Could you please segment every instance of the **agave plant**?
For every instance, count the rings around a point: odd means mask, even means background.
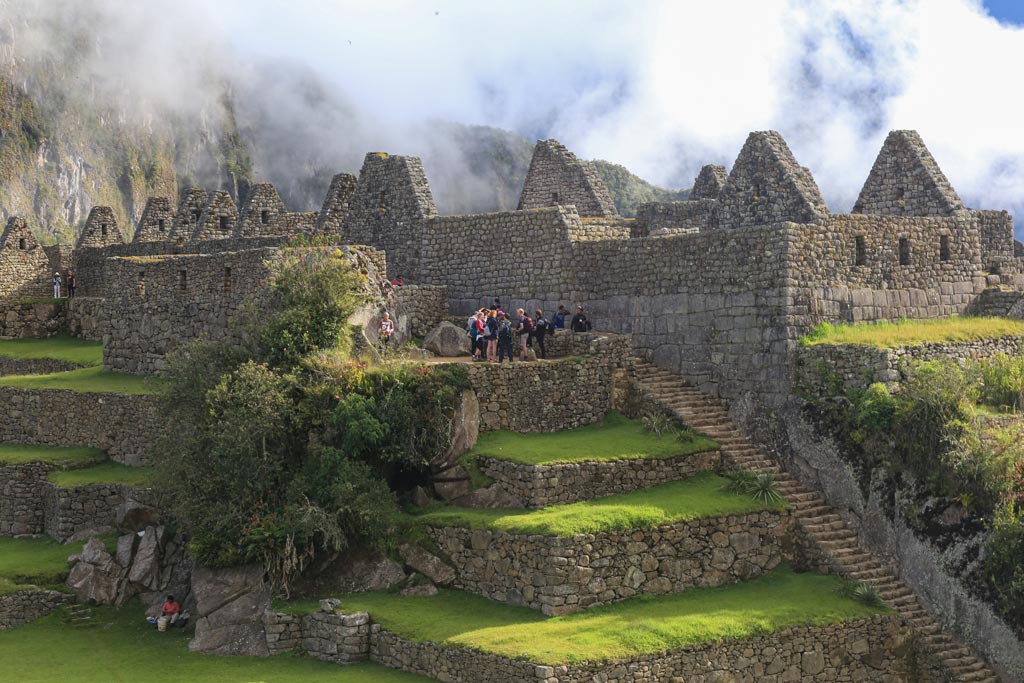
[[[847,582],[843,584],[837,591],[843,596],[869,606],[874,607],[881,607],[885,604],[880,592],[875,586],[864,582],[852,583]]]
[[[750,493],[755,499],[767,504],[778,504],[784,502],[784,498],[777,490],[774,477],[771,473],[766,473],[755,476],[753,487]]]

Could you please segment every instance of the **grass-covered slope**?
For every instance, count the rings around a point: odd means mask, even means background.
[[[0,464],[23,464],[33,462],[42,462],[49,463],[63,467],[84,467],[102,462],[106,459],[104,452],[96,448],[82,447],[59,447],[17,444],[0,444]]]
[[[0,358],[25,359],[47,359],[58,360],[89,367],[102,365],[102,342],[67,336],[57,336],[45,339],[32,339],[0,340]]]
[[[436,642],[446,646],[470,648],[551,665],[581,661],[605,661],[718,642],[727,639],[741,639],[799,625],[826,625],[872,616],[880,611],[841,596],[836,590],[843,584],[837,577],[814,574],[797,574],[787,567],[782,567],[751,582],[718,588],[693,590],[674,595],[646,596],[565,616],[547,618],[532,610],[494,602],[472,594],[445,590],[432,597],[405,597],[392,593],[367,593],[344,596],[341,604],[345,611],[367,610],[384,628],[410,640]]]
[[[0,537],[0,595],[31,586],[55,587],[62,583],[68,572],[67,559],[70,555],[80,551],[83,544],[74,544],[64,545],[49,537],[31,538],[20,538]],[[112,550],[115,540],[114,536],[106,536],[101,538]],[[11,680],[1,676],[0,680]]]
[[[64,488],[96,484],[121,484],[144,489],[152,484],[154,476],[154,469],[147,467],[131,467],[115,462],[104,462],[95,465],[79,469],[61,470],[50,472],[48,476],[49,481]]]
[[[882,349],[933,343],[961,342],[1000,338],[1010,336],[1024,336],[1024,321],[1001,318],[981,317],[953,317],[924,320],[903,320],[895,322],[862,323],[853,325],[822,323],[817,326],[801,340],[801,345],[808,346],[827,344],[847,344],[868,346]]]
[[[717,449],[719,445],[711,439],[695,432],[687,431],[680,436],[660,435],[647,431],[640,420],[628,418],[613,410],[601,421],[575,429],[551,433],[521,433],[510,431],[495,431],[481,434],[475,447],[464,456],[463,460],[472,460],[481,455],[528,465],[533,465],[640,458],[666,458]]]
[[[152,681],[163,683],[429,683],[429,679],[367,663],[353,666],[340,666],[297,655],[285,655],[267,658],[247,657],[222,657],[188,652],[187,644],[190,634],[175,628],[161,634],[144,622],[139,605],[131,604],[122,609],[102,608],[94,610],[94,625],[88,628],[72,628],[62,622],[58,613],[19,628],[0,632],[0,681],[24,683],[144,683]]]
[[[64,372],[41,375],[21,375],[0,377],[0,387],[11,387],[25,389],[43,389],[66,390],[87,393],[114,393],[142,395],[155,393],[154,383],[158,381],[150,377],[104,371],[100,365]]]
[[[534,511],[502,509],[443,508],[410,518],[411,525],[457,526],[517,533],[568,537],[577,534],[651,527],[666,523],[732,514],[743,514],[770,508],[748,495],[734,494],[724,490],[728,480],[711,472],[704,472],[686,480],[672,482],[645,489],[572,504],[558,505]]]

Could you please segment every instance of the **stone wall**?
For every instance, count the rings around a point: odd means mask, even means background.
[[[756,681],[760,683],[835,683],[839,681],[857,681],[863,683],[890,683],[903,677],[909,665],[909,635],[899,617],[885,615],[831,626],[797,627],[747,639],[722,641],[713,645],[674,650],[661,654],[600,663],[586,663],[551,666],[458,648],[449,648],[430,643],[411,642],[384,630],[372,634],[371,659],[388,666],[454,683],[476,683],[480,681],[501,681],[505,683],[590,683],[613,680],[619,683],[677,683],[681,681],[712,683],[734,683],[740,681]],[[927,667],[913,679],[917,683],[939,683],[937,668]]]
[[[694,588],[711,587],[750,580],[778,566],[783,559],[783,540],[791,526],[789,512],[766,511],[752,514],[701,519],[626,531],[576,535],[568,538],[467,529],[456,527],[428,528],[428,533],[448,557],[456,571],[454,586],[502,602],[530,607],[551,616],[616,602],[639,595],[677,593]]]
[[[40,339],[62,334],[66,334],[91,339],[102,339],[108,320],[103,299],[76,297],[72,299],[65,298],[33,303],[11,303],[0,307],[0,338],[27,338]]]
[[[24,299],[48,296],[52,294],[51,278],[53,273],[49,269],[49,259],[44,249],[37,241],[24,218],[12,216],[8,221],[0,239],[0,302],[9,302]]]
[[[67,300],[65,309],[66,317],[65,330],[61,331],[77,337],[101,341],[111,328],[111,320],[105,299],[92,297],[76,297]]]
[[[593,342],[594,348],[604,345],[606,349],[591,355],[556,363],[470,364],[466,366],[471,384],[479,399],[481,431],[508,430],[524,432],[546,432],[570,429],[600,420],[612,408],[613,380],[617,371],[627,365],[628,338],[607,338]]]
[[[578,215],[610,218],[618,215],[606,186],[592,163],[580,160],[562,144],[555,140],[543,140],[536,143],[517,209],[524,210],[557,206],[575,206]]]
[[[24,625],[49,614],[62,604],[70,601],[72,596],[58,591],[39,589],[31,589],[0,596],[0,631],[17,627]]]
[[[716,469],[721,460],[718,450],[668,458],[642,458],[607,461],[590,461],[545,465],[527,465],[491,458],[479,458],[480,469],[495,482],[491,486],[520,503],[524,508],[539,508],[623,493],[689,477],[700,472]]]
[[[425,337],[431,330],[448,317],[448,291],[446,286],[414,285],[407,285],[394,288],[393,293],[394,308],[392,315],[398,329],[408,329],[410,334],[416,337]]]
[[[45,526],[45,511],[42,504],[45,490],[48,485],[47,473],[55,468],[51,465],[36,462],[32,463],[0,465],[0,535],[11,536],[42,533]]]
[[[131,465],[143,464],[154,434],[156,434],[160,424],[157,408],[157,400],[154,396],[101,393],[84,393],[62,390],[38,390],[3,387],[0,391],[0,411],[6,418],[0,422],[0,443],[14,443],[77,447],[82,445],[106,450],[113,460]]]
[[[47,374],[78,369],[83,367],[73,363],[52,359],[16,359],[0,357],[0,376],[11,375],[26,375]]]
[[[269,653],[273,655],[288,652],[302,652],[318,659],[338,664],[353,664],[369,659],[372,623],[367,612],[344,614],[318,612],[301,616],[289,615],[267,611],[263,617]]]
[[[690,232],[696,232],[707,227],[709,218],[717,204],[712,198],[692,201],[654,202],[641,204],[638,208],[632,237],[671,234],[684,234]]]
[[[817,392],[829,390],[830,380],[839,379],[847,389],[855,388],[862,389],[875,382],[893,384],[905,379],[903,372],[909,361],[947,359],[958,361],[988,358],[1001,353],[1011,356],[1024,355],[1024,337],[1009,336],[1004,338],[951,343],[928,343],[891,349],[884,349],[855,345],[834,345],[824,344],[800,348],[797,354],[796,367],[796,382],[799,387]]]
[[[70,487],[62,487],[46,482],[42,490],[44,497],[38,502],[42,504],[44,523],[43,532],[62,542],[81,530],[94,530],[116,526],[118,506],[128,500],[145,504],[151,497],[151,493],[132,487],[120,484],[99,484]]]

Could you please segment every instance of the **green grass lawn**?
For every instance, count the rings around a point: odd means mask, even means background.
[[[67,488],[86,485],[116,483],[141,488],[151,486],[154,475],[153,467],[130,467],[117,462],[107,461],[83,469],[60,470],[50,472],[48,476],[49,481],[61,487]]]
[[[1008,336],[1024,336],[1024,321],[1000,318],[955,316],[947,318],[924,320],[903,320],[896,322],[862,323],[853,325],[821,323],[800,341],[802,346],[826,344],[848,344],[869,346],[879,348],[896,348],[902,346],[912,346],[930,342],[958,342],[1000,338]]]
[[[94,610],[96,625],[88,628],[70,628],[55,614],[19,628],[0,632],[0,680],[22,683],[144,683],[151,680],[163,683],[427,683],[431,680],[368,663],[344,667],[297,655],[284,655],[267,658],[245,657],[223,657],[190,653],[187,649],[189,634],[174,628],[161,634],[144,622],[140,605],[133,603],[121,609],[99,608]]]
[[[485,456],[531,465],[640,458],[665,458],[716,449],[719,445],[709,438],[694,432],[685,432],[681,438],[665,435],[658,435],[645,430],[640,420],[630,419],[613,410],[600,422],[571,430],[551,433],[520,433],[508,431],[498,431],[481,434],[475,447],[462,458],[469,459]]]
[[[4,358],[25,359],[51,359],[64,361],[84,366],[96,366],[102,364],[102,342],[67,336],[57,336],[45,339],[34,339],[0,340],[0,357]]]
[[[17,539],[6,537],[0,537],[0,594],[12,592],[30,585],[55,587],[62,583],[68,572],[67,557],[80,551],[84,543],[64,545],[49,537]],[[109,549],[115,548],[116,536],[110,535],[102,537]]]
[[[0,377],[0,387],[12,387],[26,389],[61,389],[87,393],[114,393],[140,395],[156,393],[154,385],[159,381],[150,377],[104,371],[100,365],[71,371],[41,375],[21,375]]]
[[[386,629],[407,639],[475,649],[511,657],[527,656],[531,661],[552,665],[582,661],[605,661],[734,639],[741,639],[797,625],[825,625],[871,616],[881,611],[837,594],[841,580],[833,576],[795,573],[787,567],[783,567],[750,582],[712,589],[698,589],[667,596],[645,596],[560,617],[547,618],[532,610],[491,601],[474,594],[446,590],[433,597],[404,597],[394,593],[365,593],[342,596],[342,608],[347,612],[367,610]]]
[[[34,445],[12,444],[0,444],[0,464],[22,464],[32,462],[41,462],[50,463],[63,467],[83,467],[102,462],[107,459],[105,453],[99,449],[84,447],[58,447]]]
[[[729,480],[710,472],[703,472],[687,480],[671,482],[654,487],[592,500],[534,510],[451,508],[441,508],[408,518],[410,525],[455,526],[505,531],[512,533],[537,534],[568,537],[576,534],[650,527],[678,521],[732,514],[742,514],[770,508],[747,495],[735,494],[723,490]]]

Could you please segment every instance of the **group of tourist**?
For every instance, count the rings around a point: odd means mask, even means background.
[[[565,329],[568,311],[562,304],[549,321],[541,309],[535,309],[533,316],[528,315],[522,307],[517,310],[514,318],[503,310],[499,299],[495,299],[491,308],[481,308],[467,319],[467,333],[471,339],[472,361],[502,363],[507,356],[510,363],[514,361],[517,352],[523,361],[527,361],[529,348],[533,347],[538,358],[546,358],[545,338],[549,335],[554,335],[558,329]],[[585,332],[591,330],[591,324],[583,310],[583,306],[578,306],[576,315],[570,320],[569,327],[574,332]],[[514,354],[513,345],[517,348]]]
[[[72,270],[66,270],[66,277],[62,277],[60,271],[55,271],[52,281],[53,287],[53,298],[61,298],[62,285],[66,285],[69,299],[74,297],[76,286],[76,277]]]

